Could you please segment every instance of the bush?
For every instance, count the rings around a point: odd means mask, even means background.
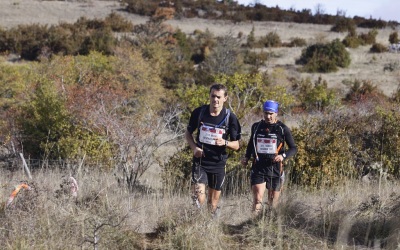
[[[334,26],[331,29],[331,31],[336,32],[350,32],[355,31],[356,27],[356,26],[353,20],[348,18],[342,18],[338,19]]]
[[[366,34],[364,33],[360,35],[359,34],[359,38],[362,42],[362,45],[367,45],[374,44],[376,40],[376,36],[378,35],[378,31],[375,29],[371,30]]]
[[[187,191],[191,184],[192,161],[193,153],[190,147],[187,146],[181,150],[173,155],[166,163],[162,165],[161,179],[162,179],[164,191],[172,193],[188,192]]]
[[[389,36],[389,42],[392,44],[396,44],[400,42],[400,40],[398,36],[398,32],[394,31],[396,32],[392,32]]]
[[[380,53],[387,52],[389,51],[388,47],[379,43],[374,43],[370,49],[370,52],[373,53]]]
[[[288,46],[289,47],[303,47],[307,45],[307,44],[306,40],[302,38],[296,37],[297,38],[292,38]]]
[[[339,185],[349,179],[374,170],[375,165],[385,166],[378,170],[381,174],[399,178],[400,172],[398,166],[400,162],[398,150],[400,146],[400,126],[398,122],[400,118],[400,113],[396,105],[389,105],[381,100],[377,101],[373,100],[363,106],[356,106],[352,109],[344,109],[335,111],[302,121],[299,127],[292,130],[298,148],[298,152],[294,159],[294,164],[289,178],[295,183],[312,188],[319,188],[325,186]]]
[[[83,17],[79,18],[75,24],[60,23],[61,25],[48,27],[36,24],[30,25],[21,25],[8,31],[0,30],[0,52],[10,52],[20,55],[22,59],[31,60],[37,60],[42,57],[49,57],[54,54],[73,55],[81,54],[86,55],[92,50],[99,51],[109,55],[115,46],[117,41],[112,32],[113,31],[126,31],[131,30],[133,26],[130,22],[124,20],[119,16],[115,14],[110,14],[105,21],[96,19],[90,20]]]
[[[265,47],[280,47],[282,44],[281,40],[278,34],[274,32],[269,32],[265,37],[261,38],[259,42],[263,44],[264,44]]]
[[[349,35],[345,37],[342,42],[344,45],[345,46],[351,48],[355,48],[359,47],[362,43],[362,42],[357,36],[353,36]]]
[[[329,186],[339,185],[350,178],[356,176],[356,169],[352,167],[352,159],[354,159],[349,135],[346,131],[347,122],[342,114],[329,113],[331,114],[322,115],[313,119],[304,120],[298,128],[293,129],[293,136],[297,145],[298,151],[294,159],[294,163],[290,173],[290,180],[295,184],[312,188],[319,188]]]
[[[268,60],[269,56],[269,54],[268,53],[263,51],[259,52],[256,52],[247,50],[244,59],[244,63],[253,65],[257,67],[261,66],[262,65]]]
[[[22,59],[31,60],[35,60],[40,54],[43,47],[47,46],[47,42],[49,37],[48,29],[49,28],[45,25],[32,24],[34,25],[20,25],[16,28],[12,28],[9,32],[8,36],[8,48],[3,48],[9,51],[20,55]]]
[[[83,55],[87,55],[92,51],[96,51],[101,52],[107,55],[111,55],[114,48],[116,44],[116,40],[112,33],[111,29],[109,28],[105,28],[103,29],[99,29],[94,31],[91,35],[86,37],[81,45],[79,52],[79,54]]]
[[[349,52],[348,52],[343,44],[338,39],[334,39],[331,43],[327,44],[316,44],[309,46],[305,49],[302,52],[300,59],[295,62],[298,64],[304,64],[304,70],[311,73],[314,72],[328,73],[337,71],[337,68],[340,67],[345,68],[349,66],[351,61]]]
[[[362,81],[356,79],[352,82],[346,83],[345,84],[350,86],[350,90],[349,91],[346,95],[345,100],[349,102],[355,103],[373,99],[374,97],[378,97],[383,95],[379,90],[376,85],[373,85],[371,81],[366,80],[362,80]]]
[[[246,45],[250,48],[254,48],[254,47],[256,43],[255,33],[255,29],[253,25],[252,29],[247,37],[247,40]]]
[[[158,2],[160,1],[148,0],[125,0],[123,1],[127,4],[126,7],[127,12],[141,15],[146,16],[152,16],[155,12],[158,6]]]
[[[114,12],[113,12],[107,16],[104,21],[106,25],[110,27],[113,32],[128,32],[132,31],[133,27],[133,25],[131,22],[120,15],[119,15]]]
[[[328,89],[327,82],[320,78],[313,84],[310,79],[302,80],[295,84],[295,89],[298,93],[297,95],[301,105],[303,109],[310,111],[314,110],[323,111],[331,106],[336,106],[338,103],[338,99],[334,90]]]

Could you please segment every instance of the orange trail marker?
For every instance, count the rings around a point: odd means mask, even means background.
[[[18,194],[21,189],[29,190],[33,189],[25,183],[23,183],[16,186],[16,187],[12,193],[11,194],[8,200],[7,199],[6,207],[7,207],[11,204],[14,199]]]

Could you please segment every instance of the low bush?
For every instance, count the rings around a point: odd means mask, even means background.
[[[288,43],[288,47],[303,47],[307,45],[307,43],[305,39],[303,38],[295,37],[297,38],[292,38],[289,44]]]
[[[113,12],[107,16],[104,20],[105,24],[110,27],[113,32],[131,32],[133,28],[133,26],[132,22],[131,22],[120,15],[115,13],[116,12]]]
[[[361,44],[362,46],[362,41],[358,38],[360,37],[354,36],[349,35],[345,37],[342,42],[344,45],[345,46],[351,48],[356,48],[360,46]]]
[[[396,31],[394,32],[392,32],[389,36],[389,42],[392,44],[396,44],[400,42],[400,37],[399,39],[398,32]]]
[[[295,87],[294,89],[297,93],[296,97],[298,98],[301,107],[305,110],[309,111],[313,111],[317,110],[319,111],[323,111],[330,107],[334,107],[338,105],[339,101],[337,95],[334,90],[328,88],[327,82],[320,78],[315,82],[313,84],[309,78],[307,79],[303,79],[297,82],[293,83]]]
[[[339,67],[345,68],[349,66],[351,61],[349,52],[348,52],[343,44],[339,39],[334,39],[331,43],[327,44],[314,44],[309,46],[305,49],[303,49],[301,56],[296,62],[296,64],[304,64],[304,71],[311,73],[314,72],[328,73],[337,71]]]
[[[332,26],[331,31],[338,32],[350,32],[355,30],[356,29],[356,25],[352,19],[345,18],[341,18],[337,20],[334,26]]]
[[[258,52],[250,51],[246,51],[244,58],[244,63],[253,65],[257,67],[261,66],[262,65],[268,60],[269,56],[269,54],[268,53],[264,51]]]
[[[400,144],[400,126],[396,120],[400,118],[400,113],[395,104],[388,104],[384,98],[364,100],[363,105],[352,106],[354,108],[339,109],[302,121],[300,126],[292,131],[299,150],[295,158],[291,173],[291,179],[294,183],[313,188],[335,185],[339,185],[344,181],[371,171],[387,177],[398,178],[400,174],[398,167],[399,162],[398,151]]]
[[[356,80],[348,82],[343,83],[351,88],[349,90],[345,97],[345,101],[353,103],[362,102],[368,100],[376,99],[376,100],[383,96],[383,93],[380,92],[376,85],[374,85],[371,81],[367,80],[360,80],[356,79]]]
[[[387,52],[389,51],[388,47],[380,43],[374,43],[371,47],[369,51],[372,53],[382,53]]]
[[[371,29],[367,34],[363,33],[358,36],[360,40],[361,40],[363,45],[369,45],[374,44],[376,40],[376,36],[378,35],[378,31],[375,29]]]
[[[260,38],[259,43],[263,44],[266,47],[280,47],[282,44],[282,42],[278,34],[274,32],[270,32],[264,37]]]

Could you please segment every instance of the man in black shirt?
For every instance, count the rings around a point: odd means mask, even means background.
[[[205,193],[207,184],[208,186],[208,197],[207,201],[209,208],[214,215],[217,209],[222,187],[225,177],[225,167],[227,159],[227,153],[226,149],[239,150],[239,141],[241,137],[241,127],[237,118],[230,110],[225,108],[223,104],[227,101],[228,95],[227,90],[225,86],[221,84],[215,84],[211,86],[209,94],[210,104],[196,108],[191,114],[185,135],[186,140],[193,151],[192,182],[193,185],[194,199],[198,207],[204,204],[206,196]],[[193,132],[197,129],[196,139],[194,139]]]
[[[268,100],[263,104],[263,119],[259,122],[254,123],[251,128],[251,136],[247,146],[245,157],[242,160],[242,165],[246,166],[250,158],[253,158],[251,173],[251,181],[253,196],[253,211],[257,214],[261,211],[262,207],[263,196],[266,188],[268,189],[268,198],[269,204],[275,208],[278,203],[281,188],[283,184],[284,178],[283,164],[284,160],[296,154],[297,148],[289,128],[277,119],[278,109],[279,105],[276,101]],[[288,150],[284,145],[287,144]]]

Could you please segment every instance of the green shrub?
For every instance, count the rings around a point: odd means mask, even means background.
[[[59,24],[61,25],[55,26],[51,26],[49,29],[49,35],[48,46],[53,54],[70,55],[74,55],[78,54],[78,52],[85,38],[86,34],[83,30],[78,30],[73,24],[63,23]]]
[[[378,43],[375,43],[371,46],[370,51],[372,53],[380,53],[387,52],[389,51],[388,47],[382,44]]]
[[[396,44],[400,42],[399,35],[398,37],[398,32],[396,31],[394,32],[392,32],[389,36],[389,42],[392,44]]]
[[[79,54],[83,55],[87,55],[92,51],[96,51],[101,52],[107,55],[111,55],[115,46],[117,41],[116,40],[112,33],[111,29],[109,28],[103,28],[105,29],[100,29],[94,30],[92,34],[89,36],[85,37],[85,38],[79,50]]]
[[[303,47],[307,45],[307,44],[306,40],[302,38],[296,37],[297,38],[292,38],[288,46],[291,47]]]
[[[255,33],[255,29],[253,25],[252,29],[247,37],[247,41],[246,45],[250,48],[254,48],[254,47],[256,43]]]
[[[362,43],[362,41],[358,38],[360,37],[355,36],[351,36],[349,35],[345,37],[342,42],[344,45],[345,46],[351,48],[355,48],[359,47]]]
[[[257,67],[258,67],[262,65],[268,60],[269,56],[268,52],[263,51],[259,52],[251,51],[247,50],[244,57],[244,63],[253,65]]]
[[[260,43],[264,44],[265,47],[280,47],[282,44],[282,42],[279,36],[276,32],[270,32],[264,37],[260,38]]]
[[[20,25],[17,27],[9,30],[8,48],[7,50],[20,55],[22,59],[31,60],[35,60],[40,54],[43,47],[47,46],[47,42],[49,37],[48,31],[48,27],[45,25],[34,24],[32,25]]]
[[[352,146],[350,143],[350,137],[346,130],[346,123],[344,116],[340,114],[331,113],[302,121],[299,127],[292,130],[298,149],[293,166],[290,172],[290,179],[293,183],[311,188],[319,188],[329,186],[339,185],[350,178],[354,177],[357,172],[352,163],[354,156],[352,152]]]
[[[371,30],[367,33],[368,34],[363,33],[358,36],[361,41],[362,41],[362,45],[367,45],[374,44],[376,40],[376,36],[378,35],[378,31],[375,29]]]
[[[377,87],[377,86],[372,84],[371,81],[365,80],[361,80],[361,81],[356,79],[352,82],[346,83],[345,84],[350,86],[350,90],[349,91],[346,95],[345,100],[350,102],[355,103],[367,100],[371,100],[372,98],[381,96],[382,94]]]
[[[290,178],[294,183],[313,188],[317,188],[325,186],[338,185],[344,181],[370,171],[379,171],[378,174],[399,178],[400,174],[398,166],[400,162],[399,152],[400,144],[400,126],[398,122],[400,118],[400,113],[395,104],[388,104],[384,98],[366,100],[367,109],[363,106],[352,106],[355,108],[337,109],[328,114],[324,114],[302,121],[299,127],[292,130],[299,151],[295,157]],[[377,165],[383,166],[379,169],[375,169]]]
[[[120,15],[115,13],[116,12],[113,12],[107,16],[104,21],[106,25],[110,27],[113,32],[128,32],[132,31],[133,27],[133,26],[132,22],[131,22]]]
[[[161,178],[163,183],[163,187],[164,191],[172,193],[188,192],[187,191],[191,184],[191,176],[193,152],[188,145],[181,150],[177,152],[165,163],[162,166]]]
[[[329,107],[333,107],[337,106],[339,102],[336,94],[334,90],[328,89],[326,81],[320,78],[313,84],[309,78],[304,80],[302,80],[297,83],[295,83],[297,92],[297,96],[303,109],[310,111],[315,110],[324,111]]]
[[[158,2],[160,1],[150,0],[124,0],[124,1],[127,5],[126,4],[126,9],[129,13],[140,14],[138,15],[148,16],[152,16],[155,12],[158,6]]]
[[[112,53],[117,41],[112,32],[113,30],[118,31],[126,31],[131,30],[132,24],[124,20],[119,16],[115,14],[110,14],[105,21],[96,19],[90,20],[83,17],[79,18],[76,23],[72,24],[62,23],[60,25],[48,27],[36,24],[30,25],[21,25],[8,31],[0,30],[0,52],[17,53],[22,59],[31,60],[36,60],[43,56],[48,57],[54,54],[73,55],[82,54],[87,55],[92,50],[99,51],[108,55]]]
[[[343,44],[338,39],[334,39],[331,43],[327,44],[316,44],[309,46],[305,49],[303,49],[300,59],[295,62],[298,64],[303,64],[305,72],[317,72],[326,73],[333,72],[337,71],[337,68],[340,67],[345,68],[349,66],[351,61],[349,52],[348,52]]]
[[[80,125],[69,112],[66,107],[66,98],[60,95],[51,83],[44,79],[39,81],[37,86],[34,92],[32,100],[26,104],[23,108],[22,116],[18,119],[23,136],[23,144],[25,153],[36,159],[82,159],[86,154],[88,162],[89,160],[105,162],[111,157],[111,149],[109,144],[102,137]]]
[[[356,27],[356,26],[353,20],[348,18],[341,18],[337,20],[335,24],[331,29],[331,31],[338,32],[350,32],[355,31]]]
[[[398,122],[400,118],[400,112],[394,107],[387,107],[377,108],[375,115],[370,117],[370,122],[375,122],[377,129],[373,131],[373,136],[369,135],[369,138],[365,138],[369,143],[369,148],[368,152],[372,155],[373,161],[381,163],[383,167],[382,171],[385,172],[391,176],[398,178],[400,177],[400,168],[398,167],[400,163],[400,126]]]

